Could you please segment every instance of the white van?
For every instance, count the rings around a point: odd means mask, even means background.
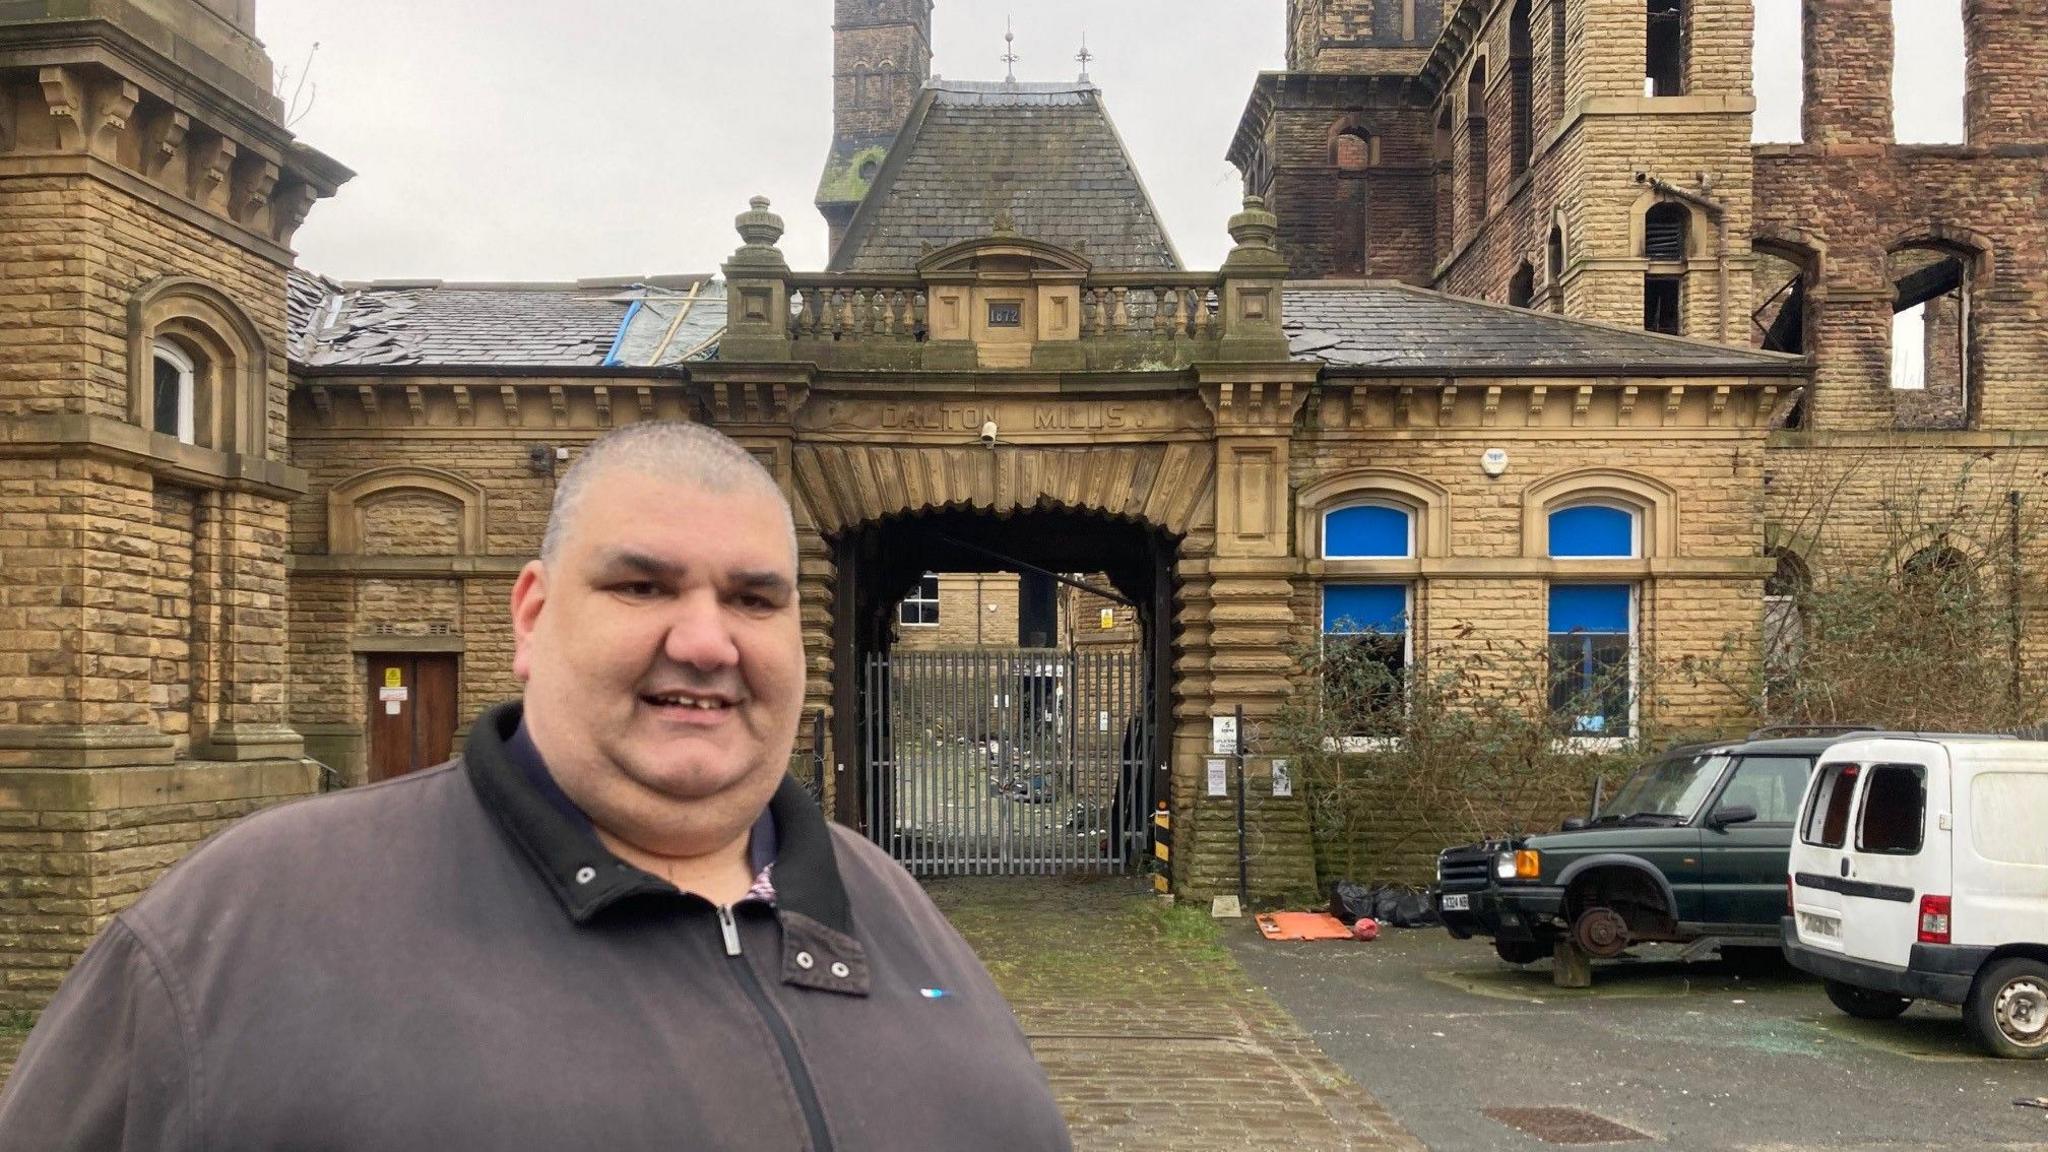
[[[1966,1025],[1978,1044],[1996,1055],[2020,1059],[2048,1057],[2048,743],[1985,737],[1887,735],[1848,739],[1827,748],[1807,787],[1790,856],[1788,888],[1791,915],[1783,919],[1782,944],[1791,963],[1824,979],[1829,998],[1846,1013],[1868,1019],[1896,1018],[1916,998],[1963,1005]]]

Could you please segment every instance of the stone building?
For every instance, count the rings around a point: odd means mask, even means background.
[[[1295,692],[1293,650],[1365,625],[1396,664],[1485,642],[1548,650],[1561,678],[1632,672],[1652,654],[1758,653],[1774,553],[1827,534],[1843,556],[1886,550],[1889,488],[1855,467],[1875,454],[1934,471],[1989,457],[1984,495],[2033,500],[2048,461],[2031,389],[2043,370],[2043,18],[2020,0],[1966,0],[1968,142],[1930,147],[1891,141],[1883,0],[1804,0],[1805,142],[1754,145],[1747,0],[1289,0],[1287,70],[1258,76],[1231,152],[1249,194],[1222,269],[1185,269],[1094,85],[932,80],[930,0],[837,0],[834,130],[817,196],[834,248],[823,271],[792,270],[765,201],[738,216],[739,248],[718,274],[563,284],[336,283],[291,266],[291,230],[350,174],[285,132],[246,0],[28,1],[0,16],[0,892],[0,1004],[35,1004],[106,917],[219,823],[272,800],[434,764],[487,704],[516,692],[505,609],[514,575],[536,549],[559,470],[604,429],[647,418],[696,419],[733,434],[783,481],[797,511],[812,697],[800,752],[835,815],[891,845],[916,869],[1134,865],[1132,831],[1155,800],[1175,817],[1173,883],[1196,895],[1235,884],[1234,778],[1211,773],[1213,717],[1271,717]],[[964,716],[903,708],[914,687],[894,679],[919,649],[1017,648],[1047,573],[1084,574],[1056,595],[1051,634],[1076,662],[1013,655]],[[1716,684],[1647,683],[1572,707],[1584,740],[1742,724],[1744,701]],[[1254,892],[1299,890],[1314,880],[1304,812],[1254,757],[1247,787]],[[925,818],[1000,801],[1007,824],[947,840]],[[1840,490],[1824,523],[1790,506],[1808,476]],[[898,787],[905,763],[952,788],[935,808]],[[1083,695],[1080,648],[1093,664],[1115,695]],[[2048,634],[2016,611],[2029,660]],[[1433,845],[1384,864],[1413,873]]]

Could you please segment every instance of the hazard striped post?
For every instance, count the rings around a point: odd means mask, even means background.
[[[1170,887],[1171,855],[1171,817],[1162,801],[1159,808],[1152,816],[1153,832],[1153,855],[1160,862],[1159,869],[1152,874],[1152,881],[1155,891],[1162,894],[1167,893]]]

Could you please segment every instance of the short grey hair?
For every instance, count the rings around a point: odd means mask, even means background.
[[[751,486],[774,496],[788,530],[793,564],[797,549],[793,518],[787,498],[776,480],[749,451],[719,432],[703,425],[677,421],[650,421],[631,424],[608,433],[588,445],[556,486],[541,549],[542,561],[553,561],[572,527],[589,482],[607,470],[622,469],[665,480],[687,482],[715,492],[728,492]]]

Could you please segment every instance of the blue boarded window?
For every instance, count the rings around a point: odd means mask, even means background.
[[[1408,586],[1404,584],[1331,584],[1324,587],[1323,632],[1329,634],[1379,633],[1398,636],[1407,630]]]
[[[1405,719],[1405,673],[1408,649],[1409,584],[1330,584],[1323,587],[1323,703],[1329,717],[1348,736],[1385,736],[1399,734]]]
[[[1562,720],[1570,733],[1589,736],[1628,736],[1631,729],[1634,651],[1633,586],[1625,584],[1561,584],[1550,587],[1548,621],[1550,669],[1549,701],[1552,714]]]
[[[1324,558],[1329,559],[1364,558],[1407,558],[1413,555],[1412,514],[1406,509],[1384,504],[1362,504],[1328,511],[1324,519]]]
[[[1629,510],[1604,504],[1582,504],[1559,509],[1549,515],[1549,553],[1554,558],[1630,558],[1638,555],[1636,514]]]

